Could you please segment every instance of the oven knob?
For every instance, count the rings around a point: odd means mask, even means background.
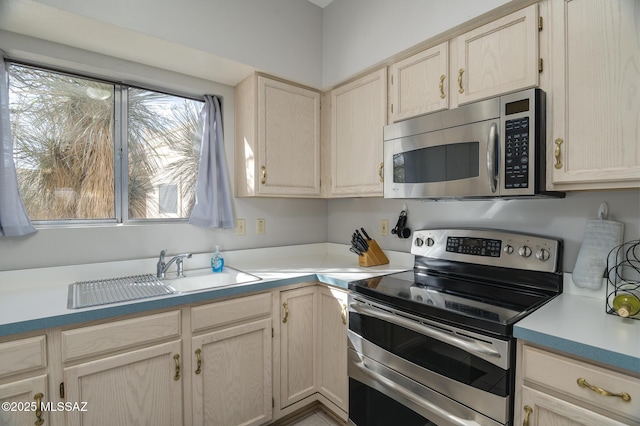
[[[512,254],[514,251],[514,247],[510,245],[506,245],[503,250],[506,254]]]
[[[419,238],[416,238],[414,242],[415,246],[420,247],[424,244],[424,240],[418,237]]]
[[[427,238],[426,242],[427,246],[431,247],[432,246],[433,246],[435,242],[434,241],[432,238]]]
[[[544,261],[548,260],[550,257],[550,252],[547,250],[543,248],[536,253],[537,260],[538,259]]]
[[[518,252],[520,256],[527,258],[532,254],[531,248],[527,246],[522,246],[519,250]]]

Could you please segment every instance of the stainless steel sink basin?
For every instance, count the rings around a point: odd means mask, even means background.
[[[247,283],[262,280],[259,277],[227,266],[225,266],[222,272],[213,273],[210,268],[187,271],[184,272],[185,277],[177,278],[165,278],[160,280],[165,284],[182,293],[201,290],[224,287],[234,285]]]

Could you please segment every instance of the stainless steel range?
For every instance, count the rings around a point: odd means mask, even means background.
[[[349,310],[349,424],[360,426],[388,426],[511,425],[513,421],[513,404],[516,346],[512,325],[562,292],[561,256],[563,243],[557,239],[526,234],[484,229],[432,229],[414,231],[411,251],[415,256],[414,270],[350,283]]]

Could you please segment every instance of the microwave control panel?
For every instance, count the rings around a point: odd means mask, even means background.
[[[529,116],[508,120],[507,119],[505,127],[505,167],[504,188],[509,189],[529,188],[529,143],[530,137],[529,128]]]

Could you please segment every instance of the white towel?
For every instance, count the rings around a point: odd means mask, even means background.
[[[598,219],[593,220],[588,220],[586,226],[582,244],[580,248],[572,276],[572,279],[576,286],[592,290],[597,290],[601,288],[607,263],[607,257],[611,250],[622,243],[624,231],[624,224],[620,222]],[[615,256],[614,252],[611,256]]]

